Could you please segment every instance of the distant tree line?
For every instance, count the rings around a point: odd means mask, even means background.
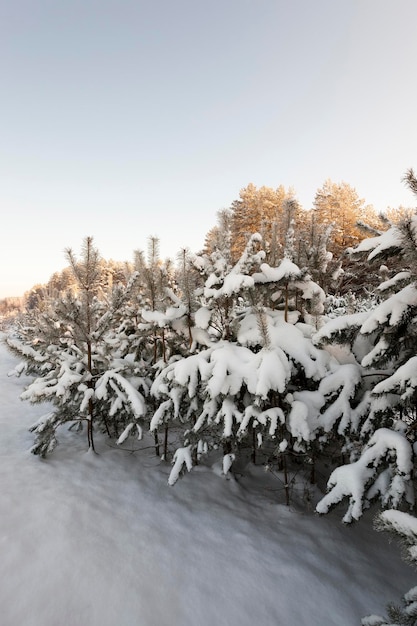
[[[230,248],[230,262],[237,262],[252,234],[257,233],[261,235],[268,262],[273,264],[282,256],[289,230],[293,239],[293,259],[301,267],[307,267],[318,284],[335,295],[344,295],[349,292],[363,294],[378,284],[380,268],[374,267],[369,273],[369,264],[361,271],[357,262],[353,268],[347,249],[356,245],[364,238],[387,230],[390,225],[413,211],[404,207],[388,208],[382,215],[359,197],[355,189],[345,182],[335,183],[329,179],[317,190],[312,208],[305,210],[297,201],[295,192],[281,185],[275,189],[266,186],[258,187],[251,183],[239,191],[239,198],[232,202],[230,207],[218,211],[216,223],[206,234],[203,253],[209,254],[218,249]],[[66,267],[62,271],[54,273],[46,284],[36,284],[22,297],[28,309],[41,308],[43,302],[59,295],[76,286],[70,267]],[[126,282],[134,263],[100,259],[103,286]],[[3,301],[5,308],[14,309],[13,299],[8,298]],[[165,261],[168,265],[175,265],[175,260]]]
[[[0,300],[0,316],[4,318],[11,317],[22,311],[24,307],[24,297],[7,297]]]

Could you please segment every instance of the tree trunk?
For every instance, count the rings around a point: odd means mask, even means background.
[[[251,454],[253,464],[255,465],[256,463],[256,443],[257,445],[256,437],[256,433],[255,428],[252,427],[252,456]]]
[[[156,456],[160,456],[160,450],[158,434],[157,430],[154,431],[154,436],[155,450]]]
[[[162,344],[162,354],[164,363],[167,363],[166,352],[165,333],[163,327],[162,330],[161,334]]]
[[[93,431],[93,419],[94,407],[93,400],[89,397],[88,406],[87,434],[89,450],[90,449],[95,452],[94,440]],[[91,344],[89,341],[87,344],[87,364],[88,372],[92,378],[92,349]],[[93,389],[93,381],[90,379],[87,386],[91,389]]]
[[[311,458],[312,463],[311,467],[310,478],[310,483],[315,485],[316,481],[315,460],[314,454]]]
[[[168,434],[169,430],[168,425],[165,425],[164,436],[164,459],[166,462],[168,455]]]
[[[284,480],[284,486],[286,498],[286,505],[289,506],[290,504],[290,496],[289,487],[288,476],[287,461],[285,453],[283,456],[283,460]]]
[[[289,295],[288,284],[286,284],[285,287],[285,299],[284,318],[285,322],[288,322],[288,311],[289,299]]]

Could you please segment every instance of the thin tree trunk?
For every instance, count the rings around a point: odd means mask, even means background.
[[[285,322],[288,322],[288,307],[289,301],[288,284],[286,284],[285,289],[285,299],[284,318]]]
[[[162,342],[162,354],[164,363],[167,363],[166,352],[165,333],[163,327],[162,330],[161,334]]]
[[[88,412],[87,431],[88,445],[91,450],[95,452],[94,440],[93,431],[93,419],[94,407],[93,400],[89,397],[88,406]],[[92,375],[92,349],[91,344],[89,341],[87,344],[87,367],[91,377]],[[88,386],[91,390],[93,387],[93,383],[91,379],[88,383]]]
[[[191,327],[192,329],[191,322],[191,315],[189,314],[188,313],[187,318],[188,331],[189,339],[189,346],[190,350],[193,342]]]
[[[312,462],[310,476],[310,482],[311,484],[315,484],[316,482],[316,475],[315,458],[313,454],[312,458]]]
[[[154,436],[155,450],[156,456],[160,456],[160,450],[158,434],[157,430],[154,431]]]
[[[287,462],[285,454],[283,456],[284,482],[284,486],[286,498],[286,505],[289,506],[290,504],[290,495],[289,490],[288,475]]]
[[[93,432],[93,403],[91,399],[90,398],[88,405],[88,410],[89,416],[87,422],[87,430],[88,446],[94,453],[95,451]]]
[[[154,351],[153,358],[154,365],[157,361],[157,336],[155,333],[154,338],[154,344],[153,353]]]
[[[168,455],[168,434],[169,430],[168,425],[165,425],[164,436],[164,459],[166,462]]]

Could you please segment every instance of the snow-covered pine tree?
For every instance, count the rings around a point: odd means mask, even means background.
[[[203,250],[203,254],[208,256],[217,250],[226,256],[230,256],[231,254],[232,227],[233,213],[231,209],[222,209],[217,212],[217,222],[215,226],[209,230],[206,236]]]
[[[44,456],[55,448],[57,441],[56,433],[61,424],[68,423],[72,426],[86,424],[89,449],[94,450],[94,424],[110,433],[110,424],[124,426],[127,415],[139,419],[146,411],[145,399],[139,389],[146,391],[146,386],[126,348],[127,337],[116,337],[115,330],[120,323],[120,313],[129,296],[135,276],[127,288],[114,286],[111,292],[105,293],[102,288],[100,268],[100,256],[90,236],[84,240],[80,261],[70,249],[66,251],[76,282],[76,290],[53,302],[43,311],[34,313],[35,317],[32,324],[22,328],[18,338],[9,337],[7,342],[10,349],[27,361],[27,373],[35,373],[36,377],[23,392],[22,398],[34,402],[51,402],[54,408],[30,428],[36,437],[32,452]],[[19,365],[17,372],[24,371],[24,367]]]
[[[197,458],[205,451],[223,445],[227,469],[243,441],[248,438],[261,448],[266,441],[272,441],[278,455],[292,451],[305,452],[314,436],[314,424],[309,422],[301,404],[294,401],[292,391],[300,385],[316,388],[320,380],[330,371],[333,361],[327,352],[314,347],[309,336],[314,331],[305,324],[298,327],[299,313],[284,306],[283,310],[275,310],[269,306],[271,301],[270,294],[291,283],[291,288],[300,292],[302,298],[309,300],[314,293],[325,295],[298,267],[286,257],[276,269],[263,262],[264,252],[257,249],[261,238],[254,234],[238,262],[229,270],[225,258],[196,260],[201,268],[208,273],[205,286],[201,294],[203,306],[196,312],[195,322],[206,331],[209,342],[206,348],[188,357],[173,361],[155,379],[150,392],[161,402],[151,422],[151,430],[170,420],[182,423],[185,430],[184,447],[176,454],[171,483],[177,479],[182,465],[190,469],[190,458]]]
[[[345,498],[349,498],[349,506],[343,521],[349,522],[360,517],[364,508],[378,498],[383,506],[399,507],[402,503],[412,507],[414,500],[412,476],[414,463],[413,446],[416,428],[417,382],[415,371],[417,360],[417,213],[406,217],[382,234],[365,240],[354,250],[354,254],[367,253],[369,259],[378,259],[387,264],[391,255],[400,256],[404,264],[402,269],[383,281],[378,288],[382,301],[371,311],[337,318],[329,322],[317,333],[315,340],[318,345],[341,344],[362,373],[361,397],[356,398],[355,453],[350,464],[337,468],[329,479],[329,493],[318,503],[317,510],[324,514],[333,506]],[[411,170],[407,176],[408,185],[414,191],[415,177]]]
[[[142,306],[140,313],[143,319],[142,311],[148,311],[153,314],[154,319],[152,320],[148,317],[143,320],[145,324],[140,325],[139,329],[142,334],[147,336],[147,342],[151,343],[153,347],[153,363],[155,363],[161,358],[166,362],[166,339],[164,329],[158,323],[158,315],[161,310],[168,306],[167,289],[170,283],[170,278],[167,264],[161,260],[159,252],[160,245],[159,238],[152,236],[148,238],[148,246],[147,259],[141,250],[135,251],[134,266],[139,275],[138,286],[138,290],[139,296],[138,301]]]
[[[196,269],[193,263],[194,255],[186,248],[182,248],[177,256],[176,277],[176,291],[178,294],[178,305],[185,306],[185,316],[179,319],[184,323],[175,325],[178,330],[187,336],[189,349],[195,349],[198,339],[195,335],[194,328],[194,314],[198,307],[197,293],[197,289],[202,282],[200,274]]]
[[[164,262],[159,258],[159,241],[154,237],[150,237],[147,260],[141,251],[135,251],[134,266],[139,275],[129,318],[129,342],[135,346],[136,358],[149,379],[154,379],[171,359],[177,360],[181,356],[188,355],[196,340],[194,336],[193,317],[195,306],[194,291],[199,274],[193,266],[191,253],[185,248],[178,255],[176,267],[168,260]],[[166,423],[163,429],[164,436],[163,455],[167,459],[168,447],[168,429]],[[157,456],[161,454],[158,429],[153,429]],[[149,400],[151,406],[154,402],[152,396]]]
[[[242,266],[248,259],[249,251],[256,247],[259,239],[258,235],[253,236],[239,262],[233,267],[231,263],[230,238],[225,230],[222,237],[217,237],[217,243],[210,252],[192,256],[188,259],[205,283],[203,288],[197,288],[191,297],[201,304],[194,314],[194,324],[190,330],[192,339],[191,350],[198,353],[201,347],[207,348],[221,339],[226,340],[235,334],[235,320],[241,304],[238,300],[237,293],[240,287],[240,281],[245,280],[242,271]],[[172,360],[156,377],[152,387],[152,395],[160,401],[159,405],[151,422],[151,430],[155,432],[164,425],[165,429],[171,424],[181,424],[183,429],[190,430],[194,424],[196,419],[195,414],[198,409],[195,397],[191,401],[180,391],[170,390],[169,399],[164,399],[165,384],[163,380],[170,370],[183,362],[186,355],[182,350],[182,356],[173,356]],[[233,273],[233,277],[225,287],[224,282],[229,273]],[[199,355],[189,357],[190,362],[198,361]],[[182,318],[187,311],[183,304]],[[192,453],[196,457],[196,449]]]
[[[333,253],[328,250],[331,239],[332,226],[318,222],[317,216],[314,211],[310,211],[304,221],[299,232],[297,261],[300,267],[308,267],[310,273],[314,281],[318,284],[328,293],[330,286],[337,282],[340,271],[341,259],[334,259]]]

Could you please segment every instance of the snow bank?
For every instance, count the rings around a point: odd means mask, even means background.
[[[1,431],[0,464],[1,626],[227,626],[287,626],[295,624],[351,626],[371,612],[383,613],[387,600],[397,598],[414,583],[414,571],[401,561],[398,548],[373,530],[370,516],[354,528],[345,529],[336,516],[318,517],[304,509],[303,515],[281,503],[278,481],[260,467],[249,466],[239,478],[226,480],[204,465],[197,466],[172,489],[166,485],[172,466],[155,457],[148,438],[135,443],[135,449],[113,446],[97,432],[97,454],[85,453],[85,438],[71,431],[60,434],[63,443],[46,462],[28,453],[33,440],[26,428],[45,412],[45,406],[23,404],[18,397],[26,380],[6,377],[16,361],[0,347]]]

